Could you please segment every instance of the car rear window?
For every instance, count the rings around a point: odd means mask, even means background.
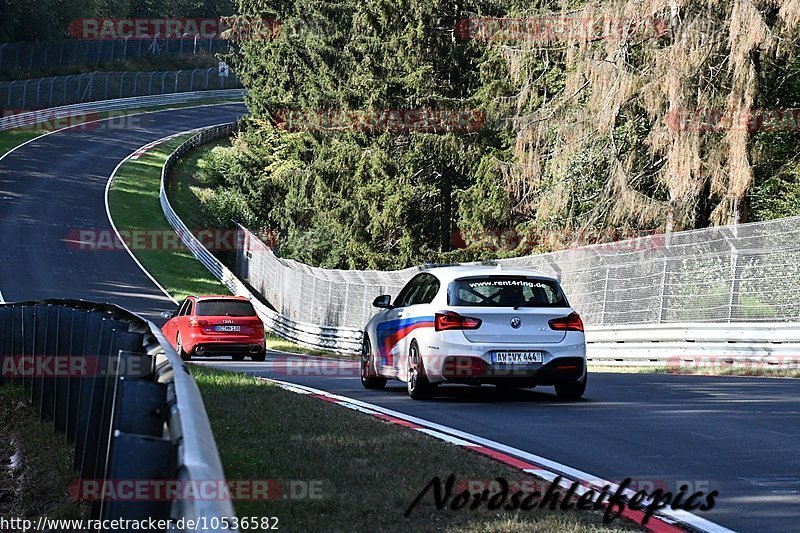
[[[483,276],[457,279],[449,284],[448,291],[448,304],[454,306],[503,307],[515,307],[519,306],[534,307],[566,307],[568,304],[558,283],[552,280],[512,276]]]
[[[197,303],[196,316],[256,316],[255,311],[251,303],[246,301],[230,300],[224,300],[202,300]]]

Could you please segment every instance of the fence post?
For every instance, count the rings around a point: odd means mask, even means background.
[[[661,288],[660,309],[658,323],[661,323],[665,321],[667,317],[667,310],[666,306],[667,296],[667,270],[668,262],[665,256],[663,263],[663,268],[661,284]]]
[[[26,105],[27,91],[28,84],[33,80],[26,80],[24,85],[23,88],[23,96],[21,106],[22,109],[25,109]]]
[[[50,92],[48,100],[48,107],[52,107],[53,105],[54,88],[55,82],[57,78],[55,77],[51,77],[50,80],[51,81],[50,86]]]
[[[165,94],[165,79],[168,73],[168,72],[165,71],[162,76],[161,85],[161,89],[160,94]]]
[[[606,265],[605,279],[604,284],[603,297],[603,301],[601,313],[600,325],[605,325],[605,319],[606,309],[608,298],[608,288],[610,272],[610,267]]]
[[[732,320],[734,315],[734,309],[738,304],[739,281],[737,272],[738,270],[739,255],[736,250],[732,245],[731,268],[731,280],[728,310],[728,320],[729,324]]]
[[[120,88],[119,97],[121,98],[123,97],[124,83],[124,79],[127,73],[128,72],[122,72],[119,80]]]
[[[41,88],[41,84],[44,79],[45,78],[40,78],[37,83],[36,104],[37,106],[40,105]]]

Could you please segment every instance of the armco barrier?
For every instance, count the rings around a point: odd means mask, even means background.
[[[79,473],[73,496],[81,497],[83,482],[94,483],[98,481],[159,483],[226,482],[214,439],[199,390],[180,358],[153,323],[116,306],[75,300],[45,300],[47,301],[0,304],[0,384],[10,381],[30,391],[30,400],[40,411],[43,419],[52,421],[55,430],[74,443],[74,466]],[[235,515],[229,496],[217,493],[213,499],[175,499],[169,500],[108,498],[114,491],[101,491],[105,499],[90,499],[90,517],[97,519],[177,519],[205,520],[211,531],[222,531]]]
[[[47,120],[70,118],[83,113],[89,114],[156,106],[184,104],[193,102],[218,99],[222,100],[243,98],[244,89],[226,89],[221,90],[197,91],[147,96],[141,96],[75,104],[7,116],[0,118],[0,131],[16,128],[21,124],[35,124],[36,120],[46,111]]]
[[[674,324],[660,324],[592,327],[586,330],[587,352],[590,361],[605,366],[636,366],[673,367],[688,366],[713,362],[717,364],[744,364],[768,368],[800,368],[800,323],[678,323]]]
[[[593,363],[616,366],[662,366],[689,361],[712,358],[735,362],[762,364],[768,367],[795,365],[800,357],[800,324],[793,322],[770,323],[758,322],[704,323],[685,323],[617,325],[611,326],[588,326],[586,332],[588,358]],[[266,306],[226,267],[207,250],[191,233],[171,208],[165,192],[165,179],[174,161],[189,149],[230,134],[235,130],[235,124],[225,124],[208,129],[193,137],[176,150],[168,159],[163,169],[160,194],[162,208],[170,223],[194,255],[235,294],[250,298],[268,328],[280,336],[307,346],[317,347],[348,354],[359,354],[362,334],[360,328],[324,326],[294,320]],[[245,239],[257,238],[244,228],[240,228]],[[410,277],[418,268],[399,271]],[[303,287],[296,287],[297,295],[302,294]],[[386,279],[387,284],[397,280]]]
[[[358,354],[361,348],[361,331],[355,328],[329,327],[294,321],[274,311],[258,299],[231,271],[200,243],[171,207],[166,191],[166,178],[175,162],[185,153],[191,149],[219,138],[229,136],[237,127],[235,123],[228,123],[207,128],[180,145],[166,160],[162,172],[160,191],[160,201],[164,214],[183,242],[195,257],[234,294],[249,298],[264,323],[266,328],[283,338],[307,346],[347,354]]]

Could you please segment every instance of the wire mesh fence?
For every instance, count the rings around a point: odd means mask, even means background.
[[[231,72],[228,77],[219,77],[217,67],[157,72],[93,72],[84,74],[5,82],[0,82],[0,106],[4,113],[85,102],[130,97],[204,90],[241,88],[242,86],[237,77]]]
[[[191,38],[172,38],[168,39],[146,38],[96,39],[69,39],[65,40],[0,43],[0,75],[6,75],[16,72],[29,72],[66,67],[77,67],[166,55],[173,56],[223,53],[228,51],[229,40],[209,38],[201,39],[199,35]]]
[[[638,238],[498,261],[503,266],[535,269],[559,278],[571,304],[590,326],[690,322],[795,321],[800,320],[800,216],[772,221],[719,227]],[[237,274],[262,295],[281,313],[295,320],[330,326],[362,327],[374,312],[371,303],[375,296],[385,293],[394,295],[421,267],[392,271],[366,271],[321,269],[278,257],[249,230],[242,228],[243,236],[237,256]]]

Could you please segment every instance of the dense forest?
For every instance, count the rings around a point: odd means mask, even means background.
[[[235,8],[233,0],[37,0],[33,3],[29,0],[0,0],[0,43],[7,42],[63,39],[69,36],[68,28],[71,21],[75,19],[89,17],[123,18],[174,17],[186,18],[201,17],[216,17],[234,14]]]
[[[248,104],[252,114],[230,148],[216,148],[204,172],[216,177],[220,189],[207,202],[221,220],[229,215],[279,235],[280,254],[326,268],[395,268],[426,261],[478,259],[535,252],[645,232],[672,231],[800,214],[798,131],[800,2],[739,0],[468,2],[446,0],[296,1],[237,0],[241,15],[278,20],[281,30],[270,38],[240,40],[228,58],[249,91]]]

